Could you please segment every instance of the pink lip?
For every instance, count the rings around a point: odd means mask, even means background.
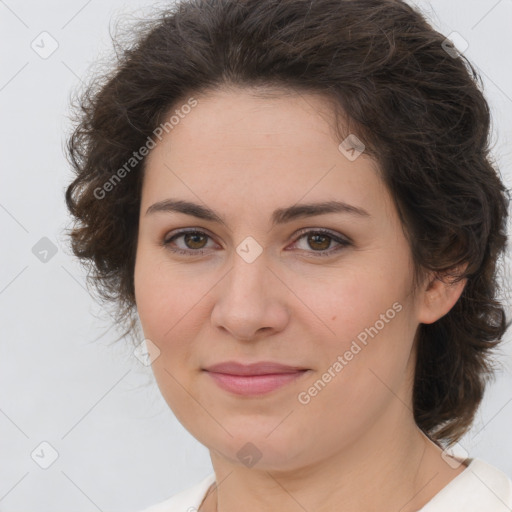
[[[266,393],[275,390],[296,379],[305,373],[307,369],[299,367],[294,367],[265,361],[246,365],[232,361],[211,366],[205,369],[207,372],[222,389],[229,391],[238,395],[257,395]]]

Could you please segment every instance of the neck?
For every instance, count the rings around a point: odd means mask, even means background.
[[[244,512],[275,511],[303,512],[310,509],[319,512],[331,512],[339,509],[342,503],[344,512],[379,512],[383,509],[413,512],[421,508],[450,481],[463,471],[464,466],[453,469],[441,457],[442,450],[428,439],[416,426],[413,421],[405,422],[403,416],[399,422],[391,422],[387,425],[379,423],[353,443],[315,463],[286,471],[279,471],[244,467],[231,461],[216,452],[210,452],[216,477],[216,484],[200,508],[200,512],[238,512],[242,502]]]

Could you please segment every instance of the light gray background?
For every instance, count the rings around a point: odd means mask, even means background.
[[[21,511],[137,511],[199,481],[212,470],[208,452],[178,423],[159,394],[150,370],[139,363],[125,343],[113,344],[116,333],[109,329],[109,317],[86,291],[83,271],[71,256],[62,233],[69,223],[62,193],[72,176],[63,155],[63,142],[69,126],[67,118],[69,96],[98,56],[110,53],[109,23],[123,12],[144,15],[154,2],[138,0],[44,2],[7,0],[0,2],[1,73],[0,77],[1,139],[0,166],[2,177],[0,192],[0,220],[2,239],[0,278],[1,343],[0,374],[0,510],[4,512]],[[512,1],[453,0],[417,1],[436,28],[447,35],[456,30],[470,44],[465,53],[482,73],[495,124],[496,156],[509,188],[512,184],[512,73],[510,63],[512,44]],[[460,442],[472,457],[480,457],[512,475],[512,442],[509,434],[512,423],[512,350],[510,340],[502,346],[501,368],[483,403],[472,431]],[[60,455],[47,470],[40,468],[30,456],[43,440],[49,442]],[[30,46],[42,31],[48,31],[60,46],[48,59],[42,59]],[[42,237],[48,237],[59,251],[44,264],[31,251]]]

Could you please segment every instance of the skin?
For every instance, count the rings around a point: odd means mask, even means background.
[[[256,97],[250,89],[223,89],[196,96],[198,103],[152,150],[147,159],[142,193],[135,273],[135,290],[138,313],[144,333],[161,351],[152,366],[159,388],[177,418],[191,434],[209,449],[217,482],[199,510],[204,511],[238,512],[242,502],[244,511],[335,511],[343,504],[343,512],[394,510],[405,512],[417,511],[464,469],[463,464],[454,469],[441,458],[441,450],[421,433],[413,421],[412,402],[416,331],[420,323],[432,323],[447,313],[459,298],[465,282],[450,286],[431,276],[412,294],[412,258],[395,206],[379,175],[377,164],[364,153],[352,162],[339,150],[327,100],[320,95],[284,93],[266,98]],[[228,359],[249,362],[269,360],[310,369],[296,381],[260,397],[237,396],[219,388],[202,368]],[[374,325],[396,302],[403,306],[307,405],[299,402],[298,394],[308,390],[366,328]],[[282,225],[271,226],[272,211],[292,205],[332,200],[342,201],[368,211],[368,218],[339,212],[299,218]],[[214,210],[225,220],[224,224],[176,212],[145,213],[152,204],[171,198],[191,201]],[[238,255],[235,249],[250,235],[264,250],[251,264]],[[296,232],[304,228],[328,230],[352,243],[344,247],[330,237],[317,239]],[[262,455],[253,467],[246,466],[236,453],[250,441]],[[188,239],[184,235],[164,245],[178,229],[195,228],[208,236]],[[170,248],[188,250],[191,255],[179,255]]]

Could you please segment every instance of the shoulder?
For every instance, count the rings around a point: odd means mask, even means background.
[[[510,512],[512,505],[512,481],[504,472],[480,459],[470,459],[467,468],[453,480],[426,504],[419,512],[439,512],[449,510],[455,512]]]
[[[196,512],[199,506],[203,500],[210,485],[215,482],[215,474],[211,473],[201,481],[190,487],[176,494],[164,501],[153,505],[139,512]]]

